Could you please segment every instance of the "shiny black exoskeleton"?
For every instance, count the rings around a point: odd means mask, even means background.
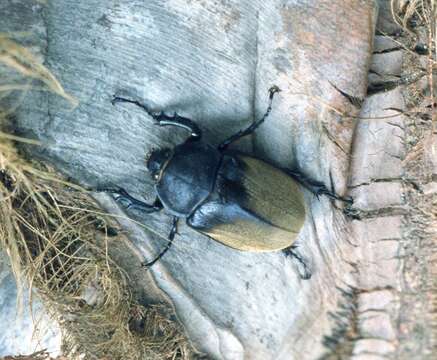
[[[297,259],[303,267],[302,278],[309,278],[311,273],[306,263],[294,248],[293,243],[303,225],[305,217],[305,209],[302,191],[297,183],[303,185],[317,195],[324,194],[334,199],[351,202],[351,198],[343,198],[330,191],[322,184],[305,178],[297,172],[277,168],[264,161],[242,153],[229,150],[229,145],[256,130],[268,116],[272,108],[272,101],[275,93],[280,92],[276,86],[269,89],[269,105],[263,117],[225,140],[217,148],[202,142],[201,130],[192,120],[177,115],[169,116],[162,113],[153,113],[144,105],[137,101],[114,96],[113,104],[120,102],[132,103],[144,109],[159,126],[174,126],[184,128],[191,134],[185,142],[171,149],[166,148],[153,151],[148,157],[147,167],[155,182],[156,200],[153,204],[147,204],[131,196],[122,188],[101,190],[117,193],[119,198],[127,201],[129,207],[134,207],[148,213],[159,211],[164,208],[166,212],[173,216],[173,224],[167,245],[156,258],[143,266],[151,266],[169,249],[176,233],[178,219],[183,218],[190,227],[232,248],[250,251],[274,251],[281,250]]]

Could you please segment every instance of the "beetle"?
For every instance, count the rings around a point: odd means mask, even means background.
[[[121,187],[112,189],[107,188],[98,190],[117,194],[116,200],[122,199],[126,201],[128,207],[151,213],[163,210],[172,216],[172,225],[166,247],[151,261],[142,265],[149,268],[160,259],[170,248],[176,233],[179,219],[184,219],[189,227],[229,247],[240,250],[262,252],[281,250],[298,260],[303,267],[300,277],[307,279],[312,276],[308,266],[293,244],[304,223],[306,213],[303,192],[299,184],[311,190],[316,196],[325,195],[333,199],[351,203],[352,199],[348,197],[342,197],[327,189],[322,183],[308,179],[298,172],[276,167],[263,160],[241,152],[229,149],[230,145],[243,137],[253,133],[265,120],[271,112],[274,95],[280,91],[278,87],[274,86],[269,89],[269,104],[263,116],[246,128],[239,131],[222,142],[216,147],[202,141],[202,131],[191,119],[180,116],[176,113],[172,116],[150,111],[148,107],[139,101],[117,96],[113,96],[112,103],[131,103],[143,109],[153,120],[156,125],[180,127],[188,131],[190,136],[182,143],[172,148],[163,148],[151,151],[147,157],[146,165],[154,181],[156,199],[153,204],[148,204],[133,197]]]

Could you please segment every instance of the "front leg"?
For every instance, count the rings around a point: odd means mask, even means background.
[[[117,96],[114,96],[111,102],[113,106],[117,103],[122,102],[131,103],[145,110],[148,115],[152,117],[157,125],[162,126],[174,126],[182,128],[189,131],[190,134],[189,141],[196,141],[201,139],[202,133],[200,129],[191,119],[180,116],[176,113],[174,113],[173,116],[166,115],[163,111],[156,113],[151,111],[148,107],[137,100],[133,100]]]
[[[128,202],[127,208],[133,208],[147,213],[151,213],[160,211],[163,207],[162,203],[161,203],[157,197],[153,205],[148,204],[137,199],[131,196],[125,189],[121,188],[99,188],[94,191],[99,192],[105,192],[115,194],[117,194],[116,201],[123,200]],[[141,263],[142,267],[150,267],[156,263],[170,248],[177,232],[177,225],[179,218],[174,215],[171,229],[168,238],[168,242],[165,248],[160,252],[156,258],[151,261],[146,263]]]
[[[142,211],[146,213],[152,213],[160,211],[164,207],[161,203],[158,198],[157,198],[153,204],[148,204],[131,196],[125,189],[116,187],[118,188],[98,188],[92,191],[100,192],[104,192],[109,193],[116,194],[115,200],[118,201],[123,200],[127,202],[126,209],[134,209]]]

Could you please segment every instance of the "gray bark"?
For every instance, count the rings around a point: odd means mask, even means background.
[[[36,348],[45,348],[49,352],[55,356],[59,353],[61,338],[59,328],[48,318],[43,306],[36,297],[30,310],[29,305],[29,294],[27,288],[21,289],[23,294],[19,294],[14,277],[10,270],[8,259],[6,253],[0,252],[0,350],[0,356],[15,354],[28,354],[33,353]]]

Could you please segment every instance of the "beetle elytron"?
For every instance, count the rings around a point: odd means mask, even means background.
[[[176,126],[188,130],[190,135],[185,142],[171,149],[165,148],[153,151],[148,156],[147,167],[155,182],[156,200],[152,205],[131,197],[123,188],[99,190],[118,194],[118,198],[127,201],[128,206],[150,213],[159,211],[163,209],[173,217],[172,228],[168,237],[169,241],[167,245],[153,261],[143,264],[148,267],[158,261],[170,247],[176,233],[178,219],[183,218],[190,227],[229,247],[247,251],[271,251],[284,250],[286,254],[291,255],[303,265],[302,278],[309,278],[311,274],[304,260],[294,249],[293,243],[303,225],[305,218],[305,210],[303,194],[298,183],[308,188],[317,195],[323,194],[335,199],[352,203],[352,198],[341,197],[330,191],[322,184],[305,178],[297,172],[277,168],[264,161],[243,153],[227,149],[231,144],[239,139],[252,133],[263,123],[271,111],[274,94],[280,91],[275,85],[269,91],[269,105],[263,117],[225,140],[217,147],[203,143],[200,128],[191,120],[176,114],[169,116],[162,112],[154,113],[138,101],[114,96],[112,103],[125,102],[134,104],[145,110],[158,126]]]

